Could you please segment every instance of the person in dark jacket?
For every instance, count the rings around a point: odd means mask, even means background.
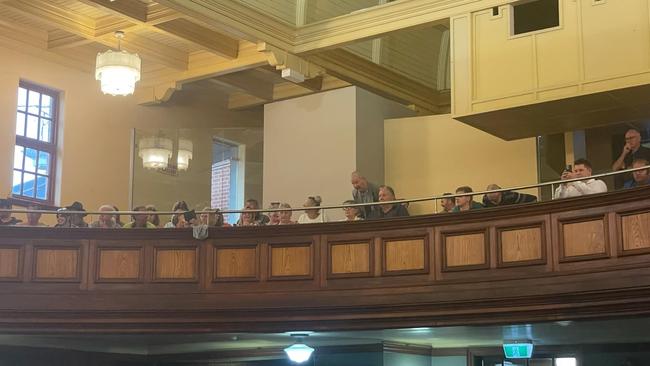
[[[537,197],[533,195],[522,193],[515,192],[511,191],[505,191],[499,192],[487,193],[483,198],[483,203],[484,207],[495,207],[499,206],[526,203],[531,203],[537,201]],[[486,188],[487,191],[494,190],[498,190],[502,188],[495,184],[491,184]]]

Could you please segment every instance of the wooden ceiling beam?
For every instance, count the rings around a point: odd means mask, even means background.
[[[185,19],[176,19],[155,25],[154,27],[163,31],[199,46],[207,50],[228,58],[237,58],[239,47],[239,41],[204,27]]]
[[[71,48],[86,45],[95,41],[73,34],[56,29],[48,32],[48,36],[47,47],[50,50]]]
[[[98,42],[113,48],[117,47],[117,41],[110,33],[97,37],[97,22],[92,18],[71,12],[65,10],[44,0],[32,0],[28,1],[16,0],[11,0],[2,4],[20,12],[24,15],[49,24],[62,30],[93,41]],[[187,70],[189,54],[175,48],[154,43],[147,39],[133,34],[127,34],[122,44],[126,50],[140,54],[146,59],[177,70]]]
[[[273,84],[254,77],[249,73],[245,72],[240,72],[220,76],[216,80],[225,83],[246,93],[263,100],[267,101],[272,101],[274,96],[274,91]]]

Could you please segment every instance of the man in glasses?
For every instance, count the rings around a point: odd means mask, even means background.
[[[631,168],[633,161],[637,159],[644,159],[650,161],[650,149],[641,145],[641,135],[640,131],[634,128],[630,128],[625,134],[625,144],[619,158],[613,163],[612,170],[614,171]]]

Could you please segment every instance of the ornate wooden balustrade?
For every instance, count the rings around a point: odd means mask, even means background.
[[[266,331],[384,328],[463,324],[506,323],[632,315],[650,313],[650,189],[646,188],[544,203],[455,214],[423,216],[383,221],[275,227],[215,228],[207,241],[194,240],[189,230],[121,230],[0,227],[0,330],[4,332],[91,331],[139,332]]]

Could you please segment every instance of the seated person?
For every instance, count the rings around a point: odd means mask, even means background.
[[[4,212],[0,212],[0,226],[9,226],[18,224],[23,221],[12,216],[12,213],[8,211]],[[0,209],[12,210],[12,205],[10,199],[0,199]]]
[[[607,192],[607,185],[602,180],[592,179],[583,180],[566,183],[561,184],[554,192],[553,199],[574,197],[591,194],[602,193]],[[579,159],[574,162],[573,172],[564,171],[560,179],[564,180],[578,178],[589,178],[592,174],[592,165],[587,159]]]
[[[98,211],[107,212],[106,214],[100,214],[97,221],[93,221],[88,227],[95,228],[120,228],[120,226],[116,223],[115,219],[115,215],[113,214],[114,210],[113,206],[109,205],[103,205],[99,207]]]
[[[279,225],[296,224],[296,222],[291,220],[293,212],[294,211],[280,211],[279,214],[279,218],[280,220]],[[290,210],[291,206],[287,203],[281,203],[279,207],[280,208],[289,208]]]
[[[42,213],[32,212],[30,213],[26,213],[26,215],[27,221],[16,224],[16,226],[20,226],[41,227],[46,227],[47,225],[43,223],[40,222],[41,214]],[[43,209],[38,205],[31,205],[27,206],[28,211],[29,210],[34,210],[38,211]]]
[[[242,215],[236,225],[237,226],[253,226],[266,225],[270,221],[268,216],[265,215],[260,212],[252,212],[251,214],[250,221],[244,225],[241,221],[242,219]],[[256,210],[260,209],[259,202],[255,199],[248,199],[245,203],[244,210]]]
[[[55,228],[62,227],[69,227],[69,215],[65,213],[66,209],[64,208],[58,208],[56,214],[57,224],[54,225]]]
[[[133,214],[132,217],[133,221],[125,224],[122,228],[139,228],[154,229],[157,227],[148,221],[149,215],[147,211],[145,206],[137,206],[132,211],[143,212],[142,214]]]
[[[452,212],[458,212],[480,209],[484,206],[477,202],[473,201],[473,195],[467,195],[465,196],[457,196],[455,199],[456,206],[452,210]],[[457,188],[455,192],[456,194],[469,193],[473,192],[472,188],[468,186],[462,186]]]
[[[268,214],[269,220],[268,225],[276,225],[280,224],[280,211],[270,211]],[[271,202],[271,203],[268,208],[271,209],[275,209],[279,208],[280,204],[280,202]]]
[[[455,206],[455,198],[441,198],[440,200],[440,204],[442,208],[441,214],[442,213],[447,213],[452,212],[452,211]],[[444,193],[443,196],[452,195],[452,193]]]
[[[305,209],[304,213],[299,216],[298,222],[299,224],[314,223],[321,223],[328,222],[329,220],[326,214],[319,209]],[[322,201],[321,196],[309,196],[303,206],[304,207],[319,207]]]
[[[494,192],[485,194],[483,198],[483,203],[484,207],[493,207],[507,205],[526,203],[537,202],[537,197],[533,195],[522,193],[515,192],[511,191],[503,191],[501,192]],[[489,184],[486,189],[488,191],[501,189],[501,187],[495,184]]]
[[[183,217],[183,213],[189,210],[187,203],[184,201],[178,201],[174,203],[171,211],[176,212],[171,217],[170,221],[165,224],[163,228],[179,228],[186,227],[186,223]]]
[[[155,213],[157,210],[155,206],[155,205],[150,204],[145,206],[146,210],[147,211],[151,212],[148,217],[148,221],[157,227],[160,227],[160,219],[159,215]]]
[[[122,227],[124,224],[121,220],[121,218],[119,214],[115,214],[114,216],[115,222],[120,226],[118,227]],[[113,208],[115,212],[119,212],[120,211],[118,207],[114,205],[113,204]]]
[[[76,201],[69,206],[65,207],[67,211],[79,212],[77,213],[72,213],[68,214],[67,227],[78,228],[87,228],[88,224],[83,220],[87,215],[83,206],[80,202]]]
[[[370,218],[373,219],[389,218],[398,217],[405,217],[410,215],[407,209],[403,204],[399,203],[395,203],[393,204],[386,204],[378,206],[376,209],[372,210]],[[395,201],[395,193],[391,186],[381,185],[379,188],[379,202],[390,201]]]
[[[356,221],[363,220],[362,214],[363,216],[362,209],[364,207],[344,207],[343,209],[345,217],[346,218],[342,221]],[[342,203],[345,205],[357,203],[353,200],[347,200]]]
[[[632,172],[632,179],[624,183],[624,188],[631,188],[648,185],[650,184],[650,169],[643,169]],[[633,161],[631,168],[638,168],[650,165],[648,161],[644,158],[638,158]]]

